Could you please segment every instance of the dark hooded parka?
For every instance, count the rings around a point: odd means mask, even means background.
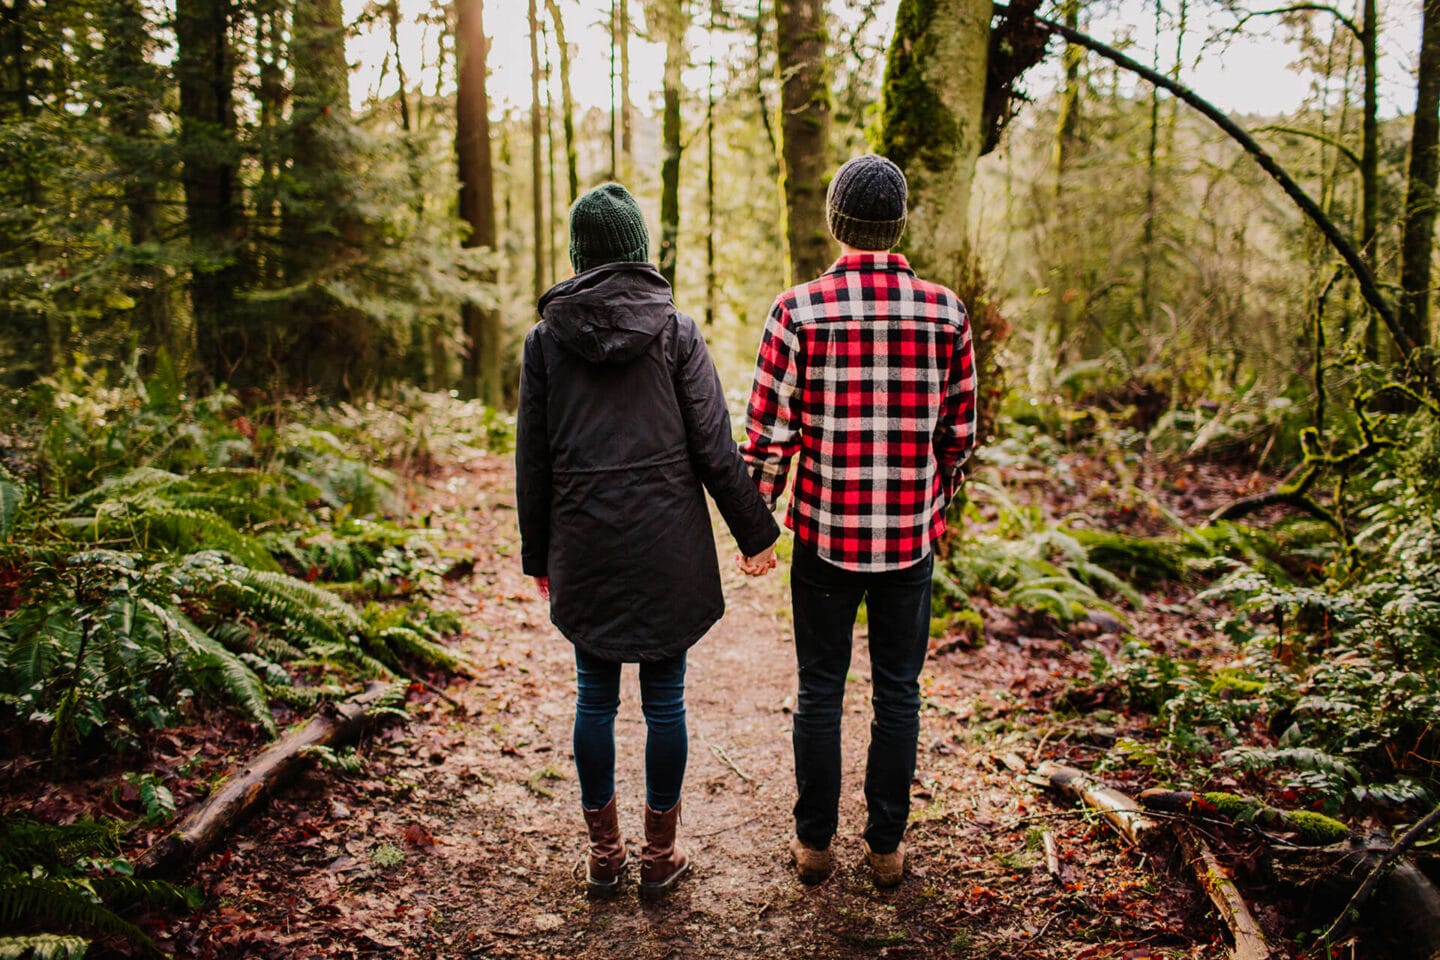
[[[711,492],[742,553],[755,556],[776,540],[779,529],[749,477],[735,443],[720,380],[694,320],[676,311],[669,286],[652,263],[620,262],[589,269],[555,286],[539,301],[541,319],[524,340],[517,443],[517,493],[524,573],[550,577],[552,622],[583,652],[615,661],[662,660],[687,650],[721,617],[724,607],[717,557],[704,490]]]

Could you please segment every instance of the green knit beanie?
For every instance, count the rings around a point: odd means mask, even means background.
[[[577,273],[605,264],[617,262],[643,262],[649,258],[649,236],[643,217],[635,198],[618,183],[605,183],[591,190],[577,199],[570,211],[570,260]]]

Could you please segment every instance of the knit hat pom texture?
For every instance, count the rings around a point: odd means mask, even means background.
[[[832,179],[827,194],[827,224],[835,239],[859,250],[889,250],[898,243],[906,225],[907,184],[903,172],[891,161],[878,155],[868,154],[851,159],[841,166]]]
[[[570,212],[570,260],[577,273],[605,264],[617,262],[643,262],[649,259],[649,236],[642,213],[635,198],[619,183],[605,183],[589,191],[577,199]]]

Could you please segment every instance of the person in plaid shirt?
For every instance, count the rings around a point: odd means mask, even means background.
[[[827,222],[843,253],[825,275],[780,294],[769,316],[759,350],[742,451],[757,487],[773,509],[785,488],[792,463],[799,457],[786,522],[796,533],[791,582],[799,689],[792,731],[798,796],[790,849],[803,881],[820,882],[834,870],[830,842],[837,828],[841,773],[841,714],[856,614],[862,600],[867,602],[874,710],[865,782],[867,814],[863,846],[877,886],[900,883],[919,728],[919,677],[927,652],[934,543],[945,531],[945,509],[960,481],[959,468],[976,442],[976,376],[968,314],[955,292],[917,277],[904,257],[891,252],[905,227],[907,187],[902,171],[887,159],[867,154],[841,166],[827,192]],[[740,558],[741,569],[762,573],[770,557]]]

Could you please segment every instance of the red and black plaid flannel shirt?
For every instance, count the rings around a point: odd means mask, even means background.
[[[741,448],[760,491],[773,509],[784,489],[793,457],[800,457],[786,522],[801,540],[838,567],[858,571],[899,570],[922,560],[945,529],[944,510],[958,483],[958,469],[976,442],[976,382],[970,326],[965,307],[949,288],[917,279],[903,255],[870,253],[845,255],[818,279],[785,292],[777,299],[764,328],[747,418],[747,439]]]

